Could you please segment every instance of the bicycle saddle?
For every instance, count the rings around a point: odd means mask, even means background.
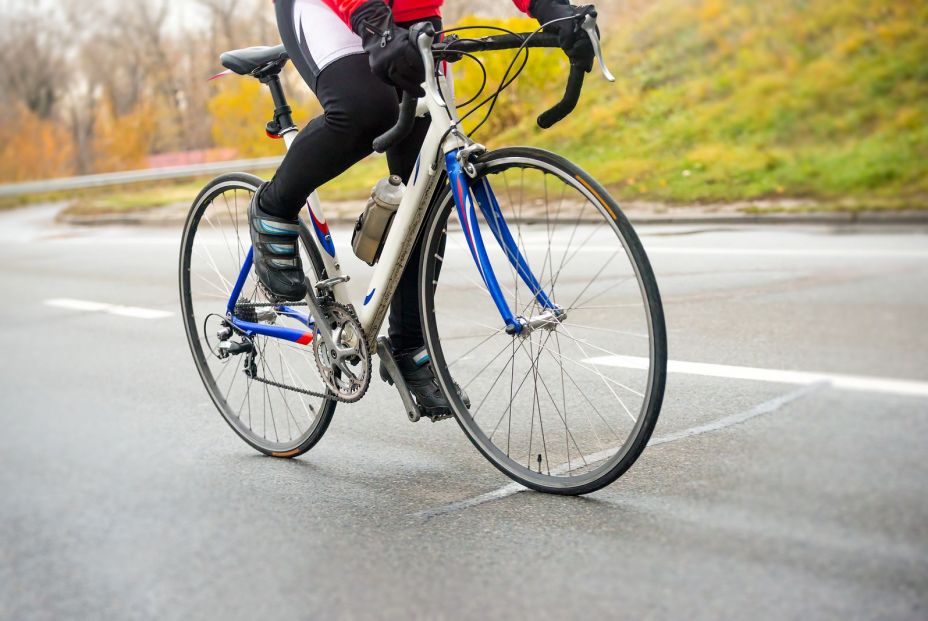
[[[239,75],[252,75],[258,72],[267,73],[266,68],[279,70],[290,60],[283,44],[274,47],[264,46],[258,46],[223,52],[220,57],[221,64],[228,69]]]

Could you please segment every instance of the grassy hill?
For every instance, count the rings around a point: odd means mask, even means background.
[[[878,2],[863,0],[654,0],[625,2],[602,23],[609,65],[619,82],[608,85],[594,69],[576,114],[547,132],[534,128],[534,117],[553,97],[538,101],[538,92],[554,92],[566,74],[548,59],[532,63],[500,112],[503,119],[476,137],[494,145],[525,143],[551,148],[573,158],[622,197],[679,202],[706,202],[779,197],[851,202],[861,207],[924,206],[928,198],[928,2],[909,0]],[[465,84],[475,82],[471,71],[463,69]]]
[[[705,203],[765,199],[799,199],[826,208],[928,208],[928,3],[924,0],[777,0],[624,0],[604,10],[601,22],[610,67],[619,81],[610,85],[593,69],[576,114],[554,128],[543,132],[535,126],[535,117],[562,92],[567,66],[560,51],[534,51],[526,71],[502,97],[491,119],[475,137],[491,146],[530,144],[561,152],[588,170],[622,199],[680,203]],[[375,181],[386,173],[383,158],[369,158],[321,189],[323,200],[364,198]],[[95,195],[81,201],[93,212],[158,206],[160,193],[148,187],[140,200],[129,200],[122,192],[110,201]],[[458,96],[470,95],[479,85],[479,72],[465,60],[455,66]],[[494,86],[511,60],[511,52],[484,55]],[[501,24],[518,31],[534,30],[535,21],[514,19]],[[253,110],[256,128],[266,119],[266,100]],[[479,24],[494,20],[471,18],[464,23]]]

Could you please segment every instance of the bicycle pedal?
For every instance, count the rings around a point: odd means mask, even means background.
[[[453,414],[444,414],[434,415],[430,416],[426,414],[425,417],[429,419],[432,423],[436,423],[448,419],[453,418]]]
[[[335,285],[348,282],[350,279],[350,275],[341,275],[315,283],[315,288],[320,294],[325,293],[332,289]]]

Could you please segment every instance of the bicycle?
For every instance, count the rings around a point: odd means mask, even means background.
[[[338,403],[355,403],[364,396],[372,377],[372,354],[379,356],[382,376],[395,385],[411,422],[421,416],[399,373],[386,337],[376,338],[398,281],[416,243],[420,241],[419,299],[428,356],[459,425],[480,453],[511,479],[540,492],[583,495],[612,483],[636,461],[648,442],[660,412],[666,376],[666,335],[660,296],[650,263],[632,226],[606,190],[581,169],[558,155],[526,146],[489,150],[468,138],[451,95],[451,72],[435,70],[439,61],[456,61],[489,50],[519,49],[538,47],[558,48],[557,36],[540,32],[438,40],[430,24],[418,24],[412,30],[426,67],[425,98],[403,94],[397,124],[373,143],[379,153],[407,134],[417,116],[431,116],[431,125],[363,297],[352,299],[318,195],[312,193],[301,221],[300,243],[309,294],[304,303],[280,304],[267,299],[253,272],[246,208],[261,179],[244,173],[225,174],[211,181],[195,199],[184,228],[180,259],[180,290],[185,331],[200,376],[222,417],[245,442],[266,455],[288,458],[304,454],[322,438]],[[283,46],[241,49],[221,55],[226,72],[255,77],[270,88],[276,110],[266,132],[289,146],[297,131],[278,75],[289,59]],[[547,128],[574,111],[583,85],[584,69],[572,66],[563,99],[538,119]],[[580,17],[604,76],[611,80],[599,45],[595,11],[589,10]],[[452,373],[471,397],[469,407],[453,387]]]

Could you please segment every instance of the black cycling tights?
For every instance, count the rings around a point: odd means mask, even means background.
[[[296,137],[275,175],[262,194],[261,208],[269,213],[288,218],[296,218],[311,192],[342,173],[371,153],[373,140],[392,126],[398,117],[398,95],[396,90],[372,75],[366,54],[355,54],[335,61],[323,69],[316,82],[315,93],[325,112],[310,122]],[[419,266],[419,248],[417,244],[398,284],[389,314],[389,335],[396,351],[408,351],[422,347],[423,341],[416,289],[416,282]],[[428,119],[420,118],[410,136],[386,153],[390,173],[400,175],[406,183],[411,173],[429,125]]]

